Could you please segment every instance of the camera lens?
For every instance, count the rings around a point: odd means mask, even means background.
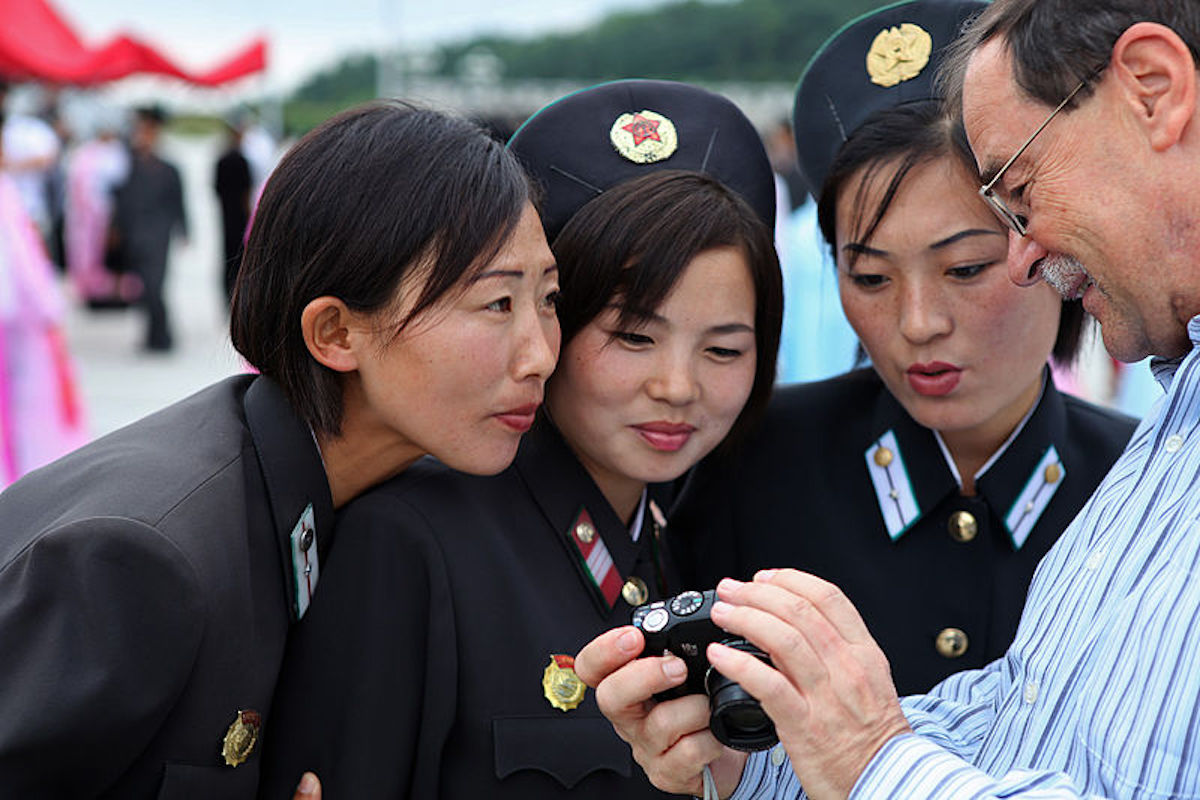
[[[750,752],[767,749],[775,744],[778,740],[774,725],[757,700],[750,695],[737,683],[710,668],[705,677],[705,688],[710,700],[710,729],[718,741],[734,749]],[[754,655],[765,663],[771,663],[766,654],[743,639],[723,641],[726,645]]]

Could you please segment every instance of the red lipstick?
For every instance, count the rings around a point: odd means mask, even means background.
[[[957,386],[961,378],[962,369],[946,362],[931,362],[929,363],[917,363],[910,366],[906,373],[909,382],[914,391],[924,396],[943,396],[953,391]]]

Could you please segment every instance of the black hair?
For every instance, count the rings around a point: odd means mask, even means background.
[[[476,125],[458,117],[397,101],[380,101],[359,106],[335,116],[305,136],[285,156],[269,179],[258,206],[233,295],[230,330],[235,348],[257,369],[277,381],[299,415],[319,434],[337,435],[341,429],[343,402],[341,375],[317,362],[308,351],[301,332],[301,314],[309,301],[327,295],[339,298],[353,311],[383,314],[394,306],[402,279],[416,277],[423,281],[414,306],[396,326],[395,333],[472,273],[491,260],[514,229],[529,200],[529,180],[514,157]]]
[[[558,308],[564,346],[611,303],[618,302],[622,324],[643,320],[653,315],[693,259],[702,252],[724,246],[740,248],[749,266],[755,289],[756,372],[751,394],[725,442],[739,441],[764,412],[774,382],[782,316],[783,292],[780,270],[772,233],[751,206],[739,195],[714,178],[696,171],[662,170],[620,183],[586,204],[567,222],[551,247],[559,264],[561,293]]]
[[[944,114],[941,104],[935,100],[922,100],[903,104],[876,112],[851,134],[836,155],[821,190],[817,212],[821,231],[832,252],[836,247],[836,214],[839,195],[852,176],[865,169],[865,180],[861,181],[855,209],[854,228],[863,230],[861,241],[868,241],[884,218],[905,178],[914,167],[942,157],[950,156],[957,159],[969,175],[975,175],[975,162],[960,119]],[[1052,356],[1058,363],[1070,364],[1078,355],[1086,316],[1080,300],[1064,301]],[[865,189],[874,177],[893,164],[895,168],[887,182],[884,194],[874,209],[866,209]]]

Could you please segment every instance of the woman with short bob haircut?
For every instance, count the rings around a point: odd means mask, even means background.
[[[511,463],[523,429],[512,417],[535,412],[558,351],[557,271],[529,196],[529,182],[516,160],[474,124],[400,103],[377,103],[344,112],[308,134],[286,155],[265,188],[235,292],[232,326],[234,344],[260,375],[237,375],[68,455],[0,494],[0,639],[6,656],[0,660],[0,784],[13,796],[254,797],[258,778],[260,728],[271,716],[273,691],[291,623],[306,616],[333,545],[334,511],[369,486],[397,474],[427,452],[468,472],[496,473]]]
[[[617,81],[569,96],[533,115],[509,145],[544,188],[543,219],[561,274],[562,358],[547,386],[545,411],[532,425],[511,468],[494,478],[464,475],[427,460],[348,506],[339,526],[338,555],[323,580],[321,600],[297,630],[276,701],[281,707],[266,756],[264,797],[287,797],[304,769],[316,771],[329,797],[658,798],[573,672],[571,654],[600,631],[629,621],[633,608],[680,590],[661,537],[674,481],[729,437],[742,434],[765,404],[772,385],[782,306],[781,276],[773,245],[774,187],[768,160],[754,127],[728,100],[695,87],[660,81]],[[655,126],[665,147],[647,161]]]

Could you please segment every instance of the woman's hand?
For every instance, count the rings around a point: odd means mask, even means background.
[[[642,634],[634,627],[623,627],[606,632],[587,645],[576,658],[575,669],[580,678],[595,688],[599,707],[621,738],[630,744],[635,759],[656,787],[671,793],[703,795],[702,769],[709,764],[721,797],[728,797],[737,786],[747,755],[721,746],[708,729],[709,711],[705,695],[688,695],[664,702],[656,702],[652,695],[682,684],[687,676],[685,662],[674,656],[638,658],[644,646]]]
[[[761,571],[750,584],[726,579],[717,587],[720,601],[713,606],[712,619],[717,625],[752,642],[771,656],[773,668],[751,655],[715,643],[707,651],[711,665],[757,698],[772,720],[801,782],[810,798],[846,798],[873,755],[890,739],[911,730],[901,710],[886,659],[850,601],[835,585],[793,569]]]

